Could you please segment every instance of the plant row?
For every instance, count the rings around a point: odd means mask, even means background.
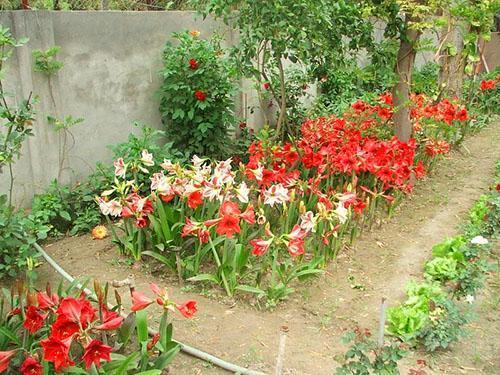
[[[463,234],[452,238],[448,238],[433,247],[431,259],[424,266],[424,281],[410,281],[407,286],[407,299],[398,305],[389,309],[386,330],[395,340],[386,340],[382,346],[373,340],[369,330],[357,328],[343,338],[345,344],[350,344],[349,350],[338,360],[343,364],[336,370],[338,374],[359,374],[382,373],[399,374],[398,362],[408,354],[409,350],[423,348],[428,352],[449,349],[452,344],[466,335],[465,325],[473,319],[469,306],[473,303],[484,284],[487,275],[491,272],[497,272],[491,262],[493,244],[500,238],[500,184],[497,184],[489,194],[482,195],[472,208],[463,226]],[[416,368],[410,368],[409,375],[425,375],[427,364],[425,360],[418,359]],[[497,182],[500,175],[500,162],[497,162]]]
[[[320,273],[329,260],[335,257],[345,241],[352,241],[365,226],[370,226],[379,210],[386,209],[390,213],[401,198],[412,191],[414,178],[422,178],[437,156],[448,153],[451,145],[458,144],[469,130],[467,110],[461,105],[445,99],[436,104],[422,94],[412,96],[411,114],[416,136],[408,142],[402,142],[393,136],[392,95],[385,93],[372,104],[358,99],[342,117],[322,117],[304,121],[300,136],[292,142],[276,142],[269,128],[264,128],[248,149],[248,162],[237,164],[231,159],[215,162],[194,156],[189,164],[176,163],[166,159],[160,161],[146,148],[133,158],[119,158],[114,162],[115,176],[113,186],[100,194],[99,205],[102,213],[118,224],[110,225],[114,240],[122,253],[139,261],[144,254],[153,257],[191,281],[215,283],[222,286],[230,297],[237,291],[254,293],[272,305],[293,291],[291,282]]]

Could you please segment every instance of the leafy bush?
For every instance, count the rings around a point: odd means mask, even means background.
[[[17,276],[20,270],[29,271],[33,269],[34,264],[34,260],[37,256],[37,251],[31,246],[35,241],[46,238],[49,227],[43,225],[32,218],[27,216],[21,211],[14,212],[14,209],[6,204],[7,199],[5,195],[0,195],[0,280],[4,277],[13,277]]]
[[[160,96],[161,100],[160,109],[162,121],[165,127],[167,139],[172,140],[174,148],[182,152],[187,158],[195,155],[222,158],[226,156],[227,148],[230,144],[230,133],[235,122],[233,111],[234,104],[233,95],[234,89],[229,61],[225,56],[220,44],[220,37],[214,37],[209,40],[200,39],[193,33],[184,32],[172,34],[178,43],[174,45],[168,41],[163,54],[164,67],[162,71],[163,83],[160,90]]]
[[[392,342],[381,347],[379,347],[375,341],[370,339],[371,333],[367,330],[362,331],[357,327],[354,332],[350,332],[345,335],[342,340],[344,344],[353,343],[341,360],[345,363],[335,371],[337,375],[387,374],[399,374],[398,365],[398,361],[404,357],[407,353],[401,344]]]
[[[433,307],[429,314],[428,324],[418,333],[418,337],[427,351],[432,352],[438,349],[447,349],[451,343],[456,341],[465,334],[463,327],[469,320],[469,316],[460,311],[456,303],[451,300],[444,300],[436,303]]]
[[[60,184],[54,179],[45,192],[40,194],[36,194],[33,198],[31,216],[36,222],[50,227],[50,234],[54,236],[62,234],[68,231],[72,235],[83,232],[87,232],[100,222],[100,217],[95,200],[96,191],[92,189],[88,183],[78,185],[74,188]]]
[[[405,341],[413,343],[418,334],[425,326],[428,323],[430,306],[436,301],[445,299],[446,295],[441,289],[438,284],[430,282],[418,283],[411,281],[407,286],[407,294],[408,298],[406,302],[399,306],[388,309],[388,324],[387,331],[401,338]]]
[[[438,83],[439,65],[433,62],[428,62],[419,69],[414,71],[412,77],[412,89],[415,93],[420,94],[425,94],[430,97],[437,98],[440,89]]]

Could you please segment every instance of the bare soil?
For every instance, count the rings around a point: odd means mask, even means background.
[[[384,221],[380,227],[366,233],[332,263],[325,275],[298,286],[295,294],[273,311],[262,311],[241,300],[229,300],[218,290],[210,289],[202,291],[179,286],[174,275],[158,273],[151,262],[132,267],[120,256],[109,240],[95,241],[89,235],[65,238],[55,243],[46,245],[46,250],[69,272],[77,277],[96,278],[104,282],[134,276],[138,289],[149,293],[148,284],[153,281],[167,286],[174,300],[179,301],[189,298],[198,300],[198,316],[190,320],[175,317],[174,335],[176,339],[234,363],[267,373],[273,373],[278,349],[280,327],[288,326],[284,365],[286,374],[332,374],[338,364],[334,359],[345,350],[340,341],[342,334],[357,325],[376,331],[380,301],[385,296],[390,306],[396,304],[404,297],[405,285],[409,279],[421,277],[423,262],[430,257],[431,246],[445,238],[459,233],[459,225],[473,203],[493,181],[495,161],[500,157],[500,128],[495,124],[474,136],[468,138],[461,149],[453,152],[441,161],[433,173],[415,187],[415,191],[396,211],[391,220]],[[445,352],[432,356],[416,353],[405,361],[401,373],[414,366],[417,358],[424,358],[430,367],[425,372],[440,374],[500,374],[500,356],[498,350],[498,339],[500,332],[498,309],[500,301],[498,275],[495,275],[475,305],[478,317],[470,326],[471,335]],[[172,374],[224,374],[223,370],[185,355],[179,355],[170,369]],[[40,285],[49,280],[56,284],[60,278],[47,264],[40,266]]]

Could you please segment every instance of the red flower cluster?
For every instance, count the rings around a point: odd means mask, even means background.
[[[129,218],[135,216],[136,219],[135,222],[136,227],[140,228],[144,228],[148,226],[149,222],[147,215],[153,213],[154,210],[152,204],[151,200],[147,198],[141,198],[137,193],[129,194],[125,200],[124,205],[122,209],[121,216],[124,218]]]
[[[445,154],[449,152],[450,148],[450,145],[444,140],[436,140],[430,139],[426,141],[425,146],[425,153],[429,156],[433,156],[441,154]]]
[[[411,109],[411,118],[415,121],[417,130],[419,130],[419,120],[422,118],[431,118],[437,121],[446,123],[446,124],[451,125],[453,121],[466,121],[468,118],[468,114],[467,110],[464,106],[455,104],[446,99],[445,99],[434,105],[431,100],[422,94],[412,94],[411,98],[413,105]]]
[[[37,305],[31,304],[27,307],[23,326],[32,334],[38,332],[48,321],[47,317],[51,314],[55,316],[51,325],[49,337],[40,342],[43,349],[43,359],[53,363],[56,372],[75,364],[70,355],[70,347],[73,341],[77,341],[81,343],[84,349],[82,358],[88,370],[93,362],[99,368],[101,360],[110,361],[110,355],[112,348],[90,337],[90,332],[97,331],[115,330],[121,326],[123,319],[117,312],[110,311],[102,305],[102,321],[97,318],[97,311],[87,299],[83,296],[79,298],[67,297],[60,300],[57,295],[50,295],[44,291],[36,294]],[[27,357],[21,367],[23,375],[41,373],[41,367],[34,357]]]
[[[412,189],[408,183],[414,164],[414,158],[416,146],[414,140],[403,142],[394,137],[388,140],[382,140],[374,136],[364,136],[362,131],[371,128],[365,121],[359,123],[333,117],[327,118],[322,117],[314,120],[307,120],[302,126],[302,137],[298,143],[301,150],[303,166],[308,169],[316,168],[320,174],[327,176],[341,173],[361,175],[368,173],[375,176],[384,183],[384,190],[391,188],[403,190]]]
[[[498,80],[482,80],[480,86],[480,88],[482,91],[493,90],[497,87],[496,86]]]
[[[199,90],[194,93],[195,98],[199,101],[205,101],[206,99],[206,94],[202,91]]]

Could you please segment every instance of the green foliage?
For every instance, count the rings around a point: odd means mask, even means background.
[[[57,60],[56,57],[60,50],[60,46],[53,46],[44,51],[40,50],[34,50],[32,53],[34,60],[34,71],[44,73],[45,75],[50,76],[58,72],[63,66],[63,62]]]
[[[438,301],[429,315],[428,324],[418,333],[418,337],[427,351],[432,352],[438,349],[444,349],[448,348],[450,344],[465,336],[464,325],[469,322],[470,318],[460,310],[457,304],[451,300]]]
[[[436,280],[443,281],[452,280],[457,277],[457,262],[455,259],[447,257],[437,257],[426,263],[424,276]]]
[[[370,101],[381,93],[390,90],[395,81],[394,65],[396,56],[397,46],[393,40],[384,40],[369,47],[369,63],[365,66],[359,66],[357,55],[338,64],[329,66],[324,72],[320,80],[320,90],[321,94],[318,98],[319,105],[325,107],[327,112],[341,115],[352,103],[358,99]]]
[[[412,79],[412,91],[419,94],[424,94],[433,98],[437,98],[439,94],[438,76],[440,67],[439,65],[433,62],[428,62],[419,69],[417,69],[413,72]]]
[[[73,188],[59,184],[55,179],[45,192],[34,196],[32,204],[32,210],[30,216],[33,220],[40,224],[50,228],[50,235],[55,236],[68,232],[73,235],[90,231],[94,227],[101,222],[100,214],[96,203],[94,200],[100,186],[92,187],[91,182],[80,184]]]
[[[465,244],[465,239],[461,236],[455,236],[457,237],[447,238],[442,242],[433,246],[432,251],[433,256],[438,257],[444,257],[449,255],[453,256],[453,254],[459,252],[461,247]]]
[[[67,130],[74,126],[79,124],[83,122],[85,120],[82,118],[74,118],[70,115],[68,115],[63,118],[59,119],[52,116],[48,116],[47,119],[48,123],[53,126],[55,131]]]
[[[38,222],[33,217],[29,217],[21,211],[14,212],[12,207],[7,204],[7,197],[3,194],[0,198],[0,278],[17,276],[21,270],[28,272],[33,270],[34,266],[34,259],[37,255],[36,250],[31,246],[35,241],[46,238],[49,228]]]
[[[378,347],[377,343],[370,338],[370,334],[368,330],[362,331],[358,328],[354,332],[350,332],[345,335],[342,340],[345,345],[351,343],[350,347],[344,355],[342,359],[343,365],[335,370],[337,375],[354,375],[377,374],[399,374],[398,363],[400,359],[404,358],[407,352],[399,343],[392,343],[387,344],[382,347]]]
[[[203,40],[186,32],[172,34],[178,43],[167,43],[163,55],[164,68],[161,73],[163,81],[160,91],[160,109],[162,121],[165,127],[166,136],[173,144],[173,148],[182,152],[186,158],[196,155],[217,158],[227,157],[226,153],[230,143],[230,133],[235,122],[233,112],[234,102],[233,98],[234,90],[234,84],[229,61],[221,47],[219,37],[214,37],[209,40]]]
[[[371,44],[373,26],[363,15],[362,4],[354,2],[319,0],[300,0],[291,2],[286,0],[209,0],[202,3],[204,16],[211,14],[238,30],[239,42],[233,49],[233,55],[238,63],[237,67],[242,75],[254,78],[260,95],[264,83],[279,82],[279,84],[270,88],[273,99],[278,105],[277,136],[281,137],[290,130],[286,128],[286,112],[289,105],[286,92],[290,86],[285,75],[284,62],[288,60],[297,65],[306,67],[310,82],[320,78],[324,73],[325,68],[344,61],[350,52]],[[261,100],[261,109],[266,110],[267,102]]]
[[[446,295],[441,289],[438,284],[430,282],[417,283],[412,280],[407,286],[407,292],[408,298],[406,302],[399,306],[388,309],[388,322],[387,331],[403,339],[404,341],[413,342],[419,332],[428,322],[428,318],[430,306],[437,301],[445,299]]]
[[[10,98],[10,94],[4,91],[2,82],[5,76],[4,63],[11,57],[14,50],[26,43],[27,39],[14,40],[9,29],[0,25],[0,122],[4,130],[0,132],[0,175],[6,166],[9,174],[9,196],[0,196],[0,278],[16,276],[21,269],[29,273],[33,270],[35,252],[31,245],[39,238],[43,238],[47,232],[44,227],[26,217],[23,212],[16,212],[12,204],[12,195],[14,187],[14,179],[12,166],[16,159],[20,157],[22,146],[27,137],[33,135],[32,126],[34,119],[34,113],[31,101],[31,96],[26,100]],[[19,104],[11,106],[9,100]]]

